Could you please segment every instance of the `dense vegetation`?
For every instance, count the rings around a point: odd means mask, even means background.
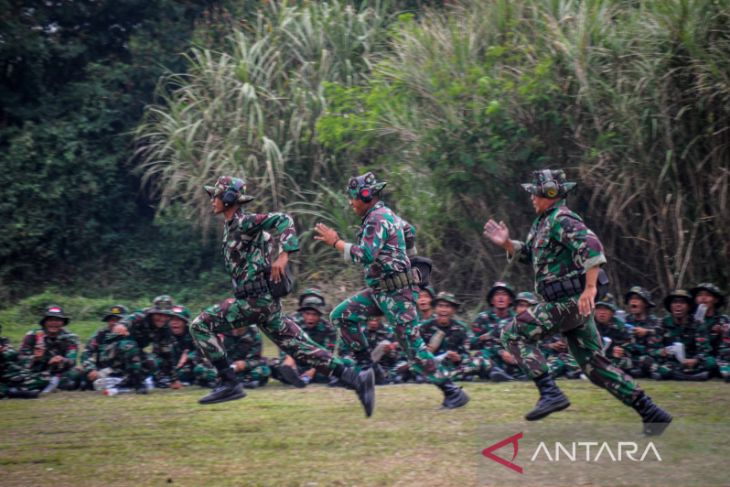
[[[730,2],[723,0],[600,1],[540,0],[452,2],[232,2],[224,4],[177,2],[104,7],[76,2],[19,7],[3,1],[18,14],[3,22],[0,55],[4,75],[0,135],[3,184],[0,289],[5,296],[19,296],[52,280],[80,287],[92,279],[95,289],[192,286],[218,265],[207,201],[199,187],[223,171],[245,176],[257,198],[254,209],[286,209],[296,215],[303,241],[299,273],[321,279],[336,278],[343,265],[332,252],[314,245],[307,231],[316,219],[326,219],[351,236],[354,222],[340,190],[351,174],[370,168],[389,181],[387,200],[419,228],[419,250],[435,259],[439,284],[475,302],[494,279],[506,278],[522,287],[530,285],[529,269],[507,266],[502,254],[486,244],[480,234],[483,223],[490,215],[508,222],[515,236],[523,236],[532,217],[527,197],[519,187],[533,169],[564,166],[580,186],[570,201],[606,243],[615,292],[637,282],[660,292],[710,279],[725,287],[730,283],[729,151],[730,135]]]

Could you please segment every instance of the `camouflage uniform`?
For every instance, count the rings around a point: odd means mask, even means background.
[[[330,322],[322,318],[313,326],[306,326],[302,313],[302,309],[288,316],[293,320],[311,340],[321,347],[334,354],[337,343],[337,330]],[[318,383],[327,383],[329,380],[328,376],[316,371],[312,381]],[[312,368],[305,363],[297,362],[298,373],[301,374]],[[286,355],[283,351],[280,354],[279,360],[272,363],[274,367],[278,366]],[[274,377],[278,379],[275,373]]]
[[[574,357],[569,352],[556,350],[546,345],[566,342],[559,333],[542,341],[539,346],[541,352],[546,359],[550,373],[555,378],[564,376],[571,379],[576,379],[580,377],[581,369]]]
[[[708,292],[716,298],[716,302],[712,311],[707,310],[702,319],[702,327],[707,331],[710,341],[713,353],[717,360],[717,371],[726,381],[730,382],[730,317],[724,314],[721,314],[719,310],[723,308],[726,302],[726,298],[723,292],[715,284],[705,282],[698,285],[691,289],[691,293],[696,302],[698,302],[698,294],[702,291]]]
[[[658,365],[661,360],[661,351],[663,347],[661,321],[655,316],[647,312],[645,317],[638,317],[632,314],[626,315],[626,324],[633,329],[638,328],[644,328],[650,331],[644,336],[639,336],[634,329],[631,342],[626,347],[633,365],[630,374],[635,377],[648,377],[657,372]],[[649,309],[655,305],[648,290],[639,286],[634,286],[625,294],[625,303],[627,304],[632,296],[636,295],[645,301]]]
[[[204,310],[191,324],[190,331],[199,349],[221,374],[228,368],[228,360],[223,342],[217,335],[238,328],[255,325],[286,353],[299,362],[307,364],[311,367],[334,368],[342,363],[328,351],[318,346],[310,339],[293,320],[283,316],[279,298],[274,298],[268,288],[268,279],[276,244],[280,252],[292,253],[299,250],[299,244],[292,218],[285,213],[248,213],[240,207],[224,225],[223,248],[226,271],[231,275],[234,294],[241,297],[229,298]],[[214,187],[205,187],[210,195],[232,193],[237,195],[238,203],[244,203],[253,199],[245,193],[245,184],[238,178],[220,177]],[[273,240],[272,233],[278,235],[278,241]]]
[[[262,337],[256,325],[245,328],[243,334],[238,336],[229,332],[223,335],[223,343],[228,357],[231,362],[241,361],[245,362],[245,368],[241,371],[237,372],[237,379],[245,385],[260,387],[265,385],[271,375],[271,370],[265,358],[262,357]]]
[[[489,367],[484,365],[489,362],[480,356],[470,357],[469,349],[474,337],[473,333],[467,324],[459,319],[450,318],[448,325],[440,325],[437,321],[437,317],[432,317],[419,325],[419,331],[424,342],[430,344],[435,334],[439,331],[445,334],[441,340],[439,346],[432,352],[437,360],[444,368],[451,380],[461,380],[468,379],[474,376],[484,376],[485,372]],[[462,358],[457,364],[445,356],[450,351],[456,352]]]
[[[508,315],[503,318],[499,317],[492,309],[486,309],[478,314],[471,325],[472,335],[470,346],[472,350],[477,351],[476,356],[483,360],[484,368],[486,373],[494,367],[498,367],[513,377],[522,375],[521,370],[518,364],[510,364],[505,361],[499,353],[505,351],[501,338],[502,330],[506,327],[513,321],[515,316],[514,312],[510,309]],[[484,335],[488,335],[484,341],[479,338]]]
[[[632,338],[630,331],[619,317],[613,316],[608,324],[602,324],[596,321],[598,331],[603,340],[603,345],[605,350],[605,354],[610,360],[613,365],[627,374],[634,367],[627,348],[631,342]],[[615,347],[620,347],[624,349],[624,357],[614,357],[613,351]],[[615,307],[612,303],[602,302],[597,302],[596,307],[603,306],[607,306],[615,312]],[[610,343],[606,347],[606,339],[610,339]]]
[[[549,366],[536,345],[536,341],[559,332],[566,337],[569,349],[587,377],[595,384],[606,389],[625,404],[633,405],[643,393],[636,383],[619,369],[615,368],[602,352],[602,343],[592,315],[582,317],[577,310],[580,291],[576,290],[573,294],[535,305],[514,318],[513,322],[502,332],[502,343],[517,359],[524,371],[535,380],[548,376]],[[537,217],[530,230],[526,242],[512,241],[516,260],[525,263],[531,263],[535,272],[537,292],[544,291],[552,282],[578,278],[589,269],[606,263],[602,245],[594,233],[588,229],[580,217],[566,206],[564,199],[557,199],[555,204]],[[546,171],[536,172],[534,184],[524,186],[529,191],[549,186],[553,179],[559,182],[554,192],[546,197],[555,198],[571,189],[575,183],[565,183],[562,171]]]
[[[193,339],[188,328],[190,316],[188,309],[183,306],[175,305],[170,310],[171,316],[181,320],[185,323],[179,330],[173,329],[172,323],[169,324],[174,343],[172,349],[172,353],[167,355],[161,350],[159,344],[153,342],[153,357],[156,361],[157,369],[162,370],[174,369],[174,375],[165,376],[158,373],[156,378],[159,385],[168,386],[167,381],[175,378],[185,385],[196,384],[205,387],[212,387],[216,381],[217,373],[198,353]],[[163,363],[161,357],[166,356],[173,361],[169,364]]]
[[[368,317],[384,315],[387,321],[393,325],[401,347],[413,363],[411,367],[413,371],[426,377],[431,382],[439,384],[447,381],[447,374],[444,368],[435,361],[419,334],[415,298],[417,290],[415,286],[407,285],[399,289],[388,290],[381,287],[384,278],[396,275],[403,275],[410,272],[410,264],[407,253],[415,253],[415,228],[399,217],[380,200],[365,215],[355,244],[346,243],[344,251],[345,261],[363,264],[365,269],[365,281],[368,288],[340,303],[330,315],[331,321],[340,331],[342,339],[358,361],[367,360],[369,347],[364,331],[364,325]]]
[[[0,336],[0,399],[9,396],[12,389],[27,391],[34,390],[40,390],[44,388],[48,382],[47,378],[40,377],[40,374],[33,374],[20,363],[18,353],[11,345],[10,340],[5,337]]]
[[[34,389],[44,387],[54,376],[59,378],[58,388],[65,390],[73,390],[78,387],[80,380],[80,374],[75,368],[77,358],[79,343],[78,337],[62,328],[56,336],[50,336],[46,331],[44,323],[48,317],[56,317],[65,320],[64,328],[70,319],[64,315],[61,307],[53,305],[47,308],[46,314],[40,321],[41,327],[29,331],[25,336],[19,350],[20,362],[36,377],[36,383],[29,387]],[[50,365],[49,362],[55,355],[63,358],[58,364]],[[43,353],[36,358],[36,352]]]

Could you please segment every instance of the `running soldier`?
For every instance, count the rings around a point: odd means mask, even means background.
[[[346,190],[352,207],[356,214],[362,218],[362,224],[355,243],[349,243],[341,239],[336,231],[321,223],[316,224],[317,239],[341,252],[346,262],[361,263],[364,267],[366,288],[338,305],[331,313],[331,319],[359,363],[369,362],[368,343],[363,331],[364,324],[369,316],[384,315],[389,323],[393,325],[400,344],[412,363],[411,368],[414,372],[422,375],[442,390],[444,397],[442,406],[449,409],[464,406],[469,400],[468,395],[448,378],[448,373],[427,348],[418,331],[418,317],[415,297],[418,283],[414,283],[409,254],[415,255],[415,229],[397,215],[381,201],[380,195],[387,182],[377,180],[372,171],[350,179]]]
[[[503,331],[502,339],[505,346],[517,359],[523,369],[534,381],[541,395],[536,407],[524,417],[528,420],[538,420],[552,413],[569,407],[570,403],[550,375],[546,361],[537,347],[537,341],[559,332],[567,338],[569,348],[586,375],[593,383],[606,389],[625,404],[634,408],[643,419],[645,435],[660,435],[672,420],[670,415],[657,406],[629,376],[613,366],[603,353],[601,340],[593,319],[594,301],[597,294],[601,267],[606,261],[601,242],[576,213],[568,208],[564,200],[576,183],[567,182],[563,170],[545,170],[533,172],[533,182],[521,186],[531,194],[532,204],[537,215],[525,242],[511,240],[507,226],[490,219],[485,225],[485,237],[506,251],[509,258],[532,264],[535,274],[537,291],[545,301],[516,316],[512,323]]]

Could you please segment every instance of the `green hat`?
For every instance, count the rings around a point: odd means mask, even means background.
[[[723,293],[719,287],[712,283],[706,282],[699,284],[690,290],[692,297],[695,298],[698,292],[702,290],[709,292],[719,299],[716,305],[718,309],[722,307],[726,304],[726,299]]]
[[[448,303],[458,308],[462,303],[456,299],[453,293],[445,292],[442,291],[438,293],[436,297],[433,301],[433,304],[436,305],[440,301]]]
[[[614,296],[610,293],[606,293],[596,301],[595,305],[596,307],[600,306],[605,307],[613,311],[614,313],[618,311],[618,308],[616,304],[616,300]]]
[[[531,183],[526,183],[522,184],[523,189],[534,195],[549,198],[563,198],[576,186],[576,182],[567,182],[565,172],[561,169],[554,170],[546,169],[533,172],[533,179]]]
[[[318,297],[313,295],[310,295],[300,300],[300,305],[297,311],[302,312],[307,310],[311,310],[316,312],[320,314],[324,314],[324,301]]]
[[[59,318],[63,320],[65,326],[69,323],[70,317],[65,315],[62,307],[54,304],[47,307],[44,315],[41,319],[39,323],[43,326],[47,318]]]
[[[190,320],[190,313],[188,309],[184,306],[180,305],[174,305],[170,310],[170,315],[184,320],[187,324]]]
[[[686,300],[690,307],[690,310],[694,305],[694,299],[692,294],[686,290],[682,289],[678,289],[673,291],[663,299],[664,308],[668,311],[671,311],[670,306],[672,301],[676,299],[682,299]]]
[[[646,289],[640,286],[632,286],[629,290],[624,296],[625,300],[625,304],[627,304],[632,295],[636,295],[645,301],[649,307],[655,307],[655,303],[652,301],[652,297],[650,292]]]
[[[220,176],[214,186],[204,186],[205,191],[207,192],[210,198],[220,197],[224,204],[227,206],[234,204],[245,204],[255,199],[254,197],[246,194],[246,182],[242,179],[229,176]]]
[[[147,314],[159,314],[172,315],[171,311],[173,307],[173,299],[168,295],[161,295],[156,297],[153,301],[153,306],[147,310]]]
[[[371,172],[368,172],[360,176],[351,177],[348,183],[347,192],[348,196],[352,199],[360,199],[361,201],[368,202],[372,200],[374,196],[381,192],[388,183],[384,181],[378,181],[375,175]]]
[[[495,281],[487,293],[487,302],[491,304],[492,296],[499,290],[503,290],[507,292],[510,296],[513,301],[515,300],[516,296],[514,290],[510,285],[505,282],[499,281]]]
[[[320,289],[312,287],[313,288],[307,288],[303,290],[298,299],[299,301],[299,306],[301,307],[304,300],[308,297],[314,297],[318,298],[321,302],[321,306],[325,306],[326,304],[325,296]]]
[[[519,292],[515,298],[515,302],[519,301],[523,301],[533,306],[538,304],[539,302],[535,295],[531,292]]]
[[[120,319],[124,317],[128,313],[127,308],[122,305],[118,304],[112,306],[107,313],[103,318],[102,321],[107,321],[111,318],[115,317]]]

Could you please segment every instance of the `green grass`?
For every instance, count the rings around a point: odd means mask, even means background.
[[[478,452],[492,442],[482,438],[485,427],[523,422],[522,415],[535,401],[536,393],[531,383],[492,384],[471,382],[464,386],[473,399],[463,410],[437,411],[442,396],[436,388],[426,385],[379,386],[375,415],[366,420],[352,391],[315,386],[300,390],[273,384],[250,392],[244,400],[203,407],[195,402],[205,391],[196,387],[179,391],[157,390],[146,396],[126,395],[106,397],[94,392],[60,392],[35,401],[0,401],[0,469],[3,486],[39,485],[171,485],[192,486],[265,485],[269,486],[422,485],[476,485]],[[730,417],[727,407],[730,385],[717,381],[702,384],[644,383],[655,400],[676,415],[675,424],[727,424]],[[604,392],[584,381],[560,381],[573,404],[570,409],[546,419],[546,423],[600,421],[635,424],[641,430],[637,415]]]

